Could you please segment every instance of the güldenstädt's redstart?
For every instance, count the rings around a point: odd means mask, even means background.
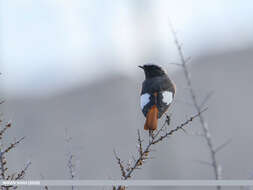
[[[143,69],[145,74],[145,79],[142,84],[141,99],[141,108],[143,113],[146,118],[146,121],[144,127],[145,130],[157,130],[158,120],[165,113],[171,104],[174,98],[176,89],[174,84],[170,79],[167,74],[165,70],[160,66],[152,64],[145,64],[147,65],[139,66],[139,67]]]

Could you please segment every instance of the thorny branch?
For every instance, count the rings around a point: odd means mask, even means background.
[[[117,156],[116,152],[114,149],[114,154],[116,159],[121,171],[122,178],[125,179],[126,179],[126,174],[125,169],[121,160],[119,156]]]
[[[169,125],[169,116],[166,117],[166,121],[165,122],[159,130],[151,135],[151,138],[146,146],[147,147],[143,149],[143,143],[142,145],[143,140],[141,138],[140,132],[138,129],[138,140],[137,138],[138,146],[138,155],[137,159],[133,158],[133,162],[135,162],[131,165],[127,165],[127,167],[124,166],[122,161],[117,155],[115,151],[114,150],[115,157],[120,168],[123,181],[124,180],[126,180],[130,178],[135,170],[140,169],[143,164],[148,159],[149,152],[150,152],[153,145],[157,144],[172,135],[176,132],[180,130],[184,131],[188,124],[192,122],[195,118],[200,116],[203,112],[207,110],[207,108],[200,111],[200,112],[186,120],[186,121],[182,123],[173,129],[171,130],[167,130],[165,131],[166,124]],[[122,190],[126,188],[122,186],[121,186],[117,187],[113,187],[113,189]]]
[[[24,168],[25,169],[22,169],[20,173],[17,174],[17,177],[15,177],[15,180],[23,179],[24,176],[26,172],[31,164],[31,162],[29,161]]]
[[[2,153],[4,154],[7,153],[15,147],[16,147],[17,143],[18,144],[23,140],[24,140],[25,137],[23,137],[13,143],[11,143],[11,145],[5,149]]]
[[[74,167],[73,160],[74,156],[72,153],[69,157],[68,164],[67,165],[69,169],[70,177],[72,179],[74,179],[75,175],[74,171]]]
[[[67,145],[71,145],[71,146],[67,148],[69,149],[68,151],[68,155],[67,153],[68,158],[67,162],[67,166],[71,181],[72,180],[74,180],[77,176],[76,170],[77,168],[75,158],[76,158],[74,153],[71,151],[73,151],[72,146],[71,143],[72,145],[72,139],[74,139],[70,136],[69,135],[67,128],[65,130],[65,136],[66,134],[65,140],[67,144]],[[71,186],[71,190],[76,190],[77,188],[75,186]],[[45,187],[45,189],[47,188],[49,187]]]
[[[28,162],[23,169],[19,172],[14,173],[12,174],[8,174],[7,161],[6,157],[7,153],[13,149],[24,140],[25,137],[23,137],[7,146],[9,147],[4,148],[2,144],[0,146],[0,179],[3,180],[18,180],[23,179],[28,169],[31,164],[31,162]],[[1,130],[0,131],[0,140],[2,141],[3,137],[7,130],[8,129],[12,127],[11,123],[3,124],[1,123],[4,121],[0,120],[0,125],[3,126]],[[3,190],[17,189],[17,186],[1,186],[0,189]],[[0,105],[2,103],[1,101]]]
[[[75,164],[73,162],[74,155],[71,153],[68,160],[67,166],[69,170],[70,175],[70,179],[72,179],[72,181],[75,177]],[[71,186],[71,190],[74,190],[74,186]]]
[[[0,148],[0,163],[1,175],[0,173],[2,181],[4,178],[5,180],[5,173],[7,169],[6,167],[5,169],[6,161],[2,151],[1,150]]]
[[[0,140],[1,140],[3,135],[7,129],[11,127],[11,123],[7,123],[4,128],[0,131]]]
[[[198,113],[202,112],[201,111],[201,106],[204,104],[199,105],[196,94],[193,88],[192,83],[190,76],[190,72],[189,72],[187,64],[189,60],[190,59],[185,59],[185,58],[184,54],[182,50],[182,46],[179,42],[175,31],[171,23],[170,22],[170,27],[173,37],[174,37],[174,41],[178,51],[181,62],[181,65],[183,69],[184,75],[186,79],[187,85],[188,86],[193,104]],[[199,118],[200,123],[204,134],[203,135],[203,136],[206,141],[210,154],[212,165],[214,171],[215,179],[217,180],[221,179],[221,167],[218,163],[216,156],[216,152],[214,147],[212,137],[208,126],[203,115],[201,114],[200,113]],[[206,99],[209,99],[211,95],[210,95],[203,101],[206,102]],[[222,188],[219,186],[217,186],[217,190],[219,190]]]
[[[13,175],[13,177],[14,178],[10,180],[14,180],[13,179],[15,180],[19,180],[23,179],[28,169],[31,164],[31,161],[29,161],[22,170],[18,173],[16,177],[14,177],[16,175]],[[17,189],[18,187],[19,186],[14,186],[13,189]]]

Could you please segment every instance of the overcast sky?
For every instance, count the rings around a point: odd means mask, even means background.
[[[177,56],[168,24],[168,18],[170,18],[178,32],[178,36],[183,43],[187,55],[195,56],[212,51],[221,51],[252,46],[253,36],[253,1],[249,0],[212,0],[208,1],[198,0],[158,0],[154,1],[142,0],[126,0],[122,1],[110,0],[30,0],[0,0],[1,4],[0,32],[1,48],[1,83],[7,95],[42,95],[53,93],[61,89],[67,88],[80,83],[85,83],[109,75],[113,72],[132,74],[137,72],[136,65],[144,64],[148,62],[154,62],[162,65],[177,60]]]

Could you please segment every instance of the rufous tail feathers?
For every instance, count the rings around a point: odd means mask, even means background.
[[[156,105],[153,105],[149,111],[148,112],[146,116],[146,121],[144,126],[144,130],[155,130],[157,129],[158,121],[158,109]]]

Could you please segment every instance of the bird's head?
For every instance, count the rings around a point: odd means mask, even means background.
[[[167,75],[166,71],[160,66],[152,64],[146,64],[142,66],[137,66],[144,70],[145,74],[146,79],[147,78],[151,78],[160,76],[164,76]]]

